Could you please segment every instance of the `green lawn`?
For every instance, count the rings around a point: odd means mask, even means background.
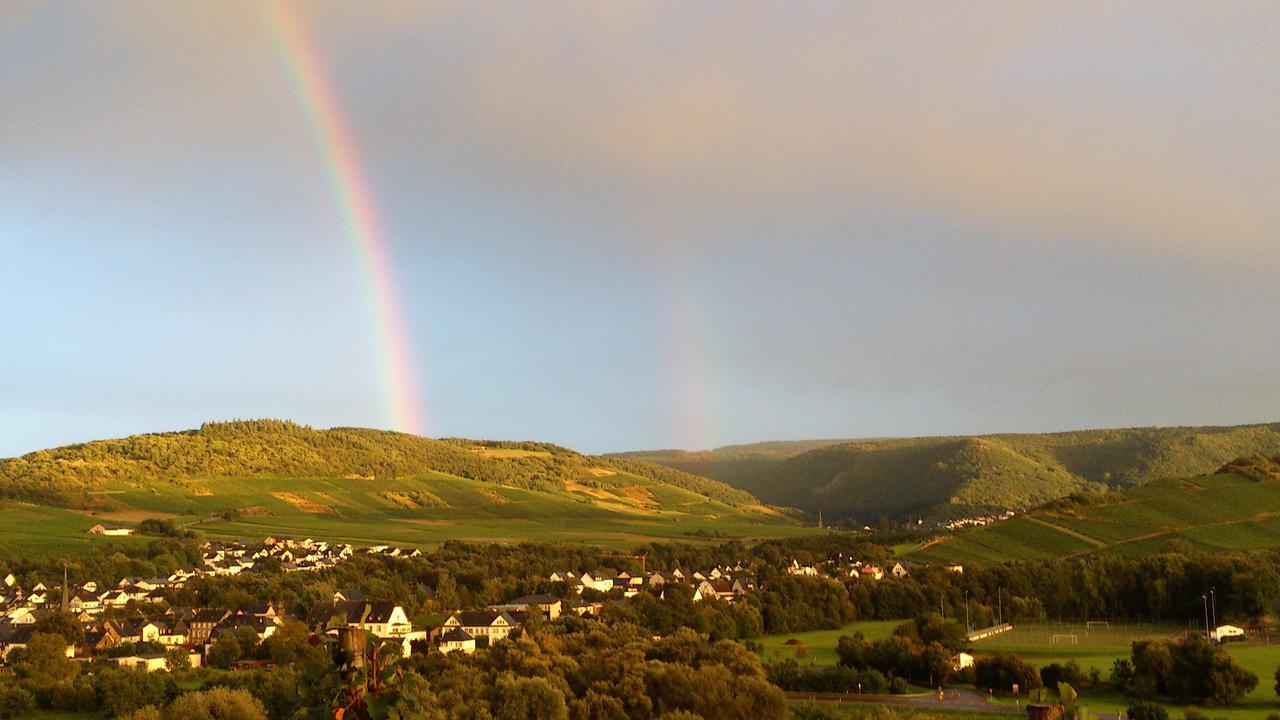
[[[894,629],[904,621],[898,620],[890,621],[859,621],[834,630],[821,630],[764,636],[760,641],[763,646],[763,658],[767,661],[775,659],[796,658],[801,664],[814,665],[834,665],[838,659],[835,650],[839,637],[861,631],[867,639],[872,640],[889,637]],[[797,646],[785,644],[793,638],[802,642],[805,652],[803,657],[797,657]]]

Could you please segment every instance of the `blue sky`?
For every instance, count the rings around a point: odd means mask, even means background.
[[[550,440],[588,451],[707,446],[766,439],[936,434],[1162,424],[1227,424],[1280,419],[1280,272],[1280,15],[1270,3],[804,4],[379,4],[311,3],[301,9],[342,101],[387,231],[423,396],[417,399],[437,435]],[[304,118],[258,4],[52,3],[18,1],[0,9],[0,456],[104,436],[192,427],[207,419],[282,417],[316,425],[387,426],[374,326],[358,257],[344,232]]]

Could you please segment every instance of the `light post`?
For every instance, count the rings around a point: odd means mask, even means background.
[[[1216,629],[1218,625],[1216,617],[1216,588],[1211,588],[1210,595],[1210,604],[1212,616],[1213,627]]]
[[[1208,602],[1207,595],[1202,594],[1202,603],[1204,610],[1205,629],[1206,639],[1208,636],[1209,615],[1208,606]]]
[[[970,622],[969,607],[968,596],[968,592],[966,589],[965,596],[965,606],[966,632],[972,632],[972,627]]]

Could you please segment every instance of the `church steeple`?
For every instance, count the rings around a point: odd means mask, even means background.
[[[64,576],[61,591],[61,609],[64,613],[69,612],[69,590],[68,573],[66,565],[64,563]]]

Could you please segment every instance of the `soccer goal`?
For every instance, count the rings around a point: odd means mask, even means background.
[[[1063,644],[1078,644],[1078,635],[1075,633],[1066,633],[1062,634],[1053,634],[1050,641],[1052,645]]]
[[[1090,629],[1096,627],[1103,627],[1109,630],[1111,626],[1110,621],[1096,620],[1094,621],[1086,621],[1086,629]]]

